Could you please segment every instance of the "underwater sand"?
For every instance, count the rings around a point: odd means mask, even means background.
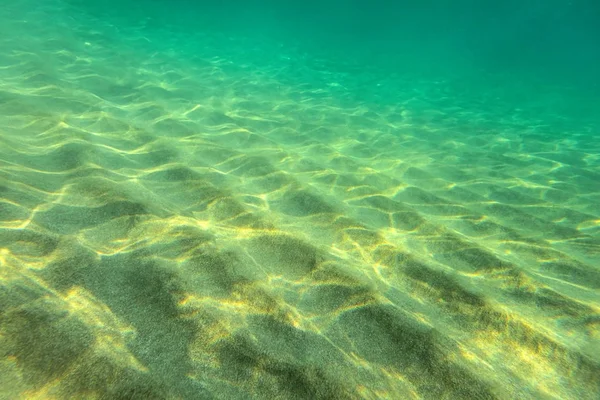
[[[592,139],[593,121],[537,112],[545,105],[517,110],[493,91],[471,90],[465,81],[434,81],[412,75],[350,82],[349,74],[329,72],[289,50],[276,66],[235,60],[245,54],[270,54],[272,46],[224,36],[173,37],[173,41],[202,43],[198,52],[152,47],[157,38],[134,26],[126,35],[112,24],[72,11],[61,0],[39,4],[9,0],[0,14],[0,399],[598,399],[600,390],[600,142]],[[571,116],[596,105],[569,100]],[[377,99],[395,91],[395,104]]]

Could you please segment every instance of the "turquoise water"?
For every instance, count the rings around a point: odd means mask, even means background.
[[[592,1],[508,1],[493,5],[469,0],[404,2],[312,1],[298,2],[252,1],[215,4],[187,0],[91,3],[79,0],[5,0],[0,7],[0,399],[597,399],[600,395],[600,145],[600,7]]]

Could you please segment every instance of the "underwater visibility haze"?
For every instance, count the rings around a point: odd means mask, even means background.
[[[0,5],[0,399],[499,399],[598,400],[600,396],[600,3],[591,0],[423,1],[165,1],[3,0]]]

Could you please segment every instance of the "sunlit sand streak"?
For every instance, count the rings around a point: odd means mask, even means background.
[[[111,338],[96,334],[93,346],[98,351],[120,361],[125,357],[125,364],[129,367],[137,368],[142,371],[147,370],[124,345],[121,338],[131,336],[134,332],[117,318],[109,308],[91,297],[88,293],[84,293],[78,288],[73,289],[64,296],[45,285],[36,277],[31,274],[25,266],[16,266],[15,262],[7,263],[4,256],[2,260],[3,268],[2,276],[6,274],[8,268],[14,272],[18,269],[18,277],[27,279],[32,282],[33,287],[41,289],[47,294],[31,302],[25,303],[28,307],[36,303],[45,304],[47,300],[58,299],[62,302],[69,314],[73,314],[98,330],[105,331],[109,328],[117,338]],[[103,316],[109,318],[111,327],[107,327],[104,322],[91,312],[92,308],[99,309]],[[39,394],[60,383],[60,377],[56,380],[46,384]],[[62,375],[65,376],[80,366],[74,364]],[[5,313],[10,313],[18,310],[18,308],[9,308],[4,310]],[[88,304],[82,304],[82,300]]]
[[[260,312],[259,310],[253,310],[253,307],[246,301],[240,297],[230,300],[224,300],[216,301],[208,297],[197,298],[196,296],[188,296],[178,304],[187,309],[196,309],[191,314],[186,310],[186,314],[192,315],[202,309],[214,307],[220,310],[230,310],[228,314],[236,316],[236,319],[243,318],[248,314]],[[348,352],[339,346],[334,342],[315,324],[311,322],[311,317],[302,316],[298,314],[297,329],[313,332],[323,337],[326,341],[349,361],[356,365],[357,357],[353,352]],[[244,325],[239,322],[230,328],[230,332],[221,334],[212,338],[208,345],[215,345],[218,341],[222,340],[238,329],[243,329]],[[338,310],[338,314],[369,305],[366,303],[346,307]],[[227,322],[232,322],[230,318]],[[269,280],[274,279],[270,276]]]
[[[591,288],[560,279],[555,277],[544,274],[538,271],[529,271],[530,274],[542,277],[547,280],[550,280],[558,282],[562,285],[570,286],[579,290],[585,291],[593,293],[598,293],[597,289]],[[563,296],[568,298],[575,303],[579,303],[579,300],[573,297],[568,296],[563,293]],[[595,305],[600,307],[600,296],[598,301]],[[584,304],[589,306],[594,304]]]

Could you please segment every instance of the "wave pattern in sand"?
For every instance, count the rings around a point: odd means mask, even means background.
[[[454,100],[445,83],[396,78],[397,104],[363,101],[334,74],[324,83],[301,83],[314,71],[301,62],[268,67],[237,63],[217,54],[245,50],[249,42],[197,34],[196,41],[205,41],[205,53],[186,60],[164,46],[152,53],[154,37],[140,27],[120,36],[117,27],[77,12],[56,0],[37,7],[9,0],[0,27],[0,383],[1,398],[132,398],[465,399],[596,399],[600,394],[600,269],[600,145],[582,135],[552,135],[539,121],[484,108],[485,101]]]

